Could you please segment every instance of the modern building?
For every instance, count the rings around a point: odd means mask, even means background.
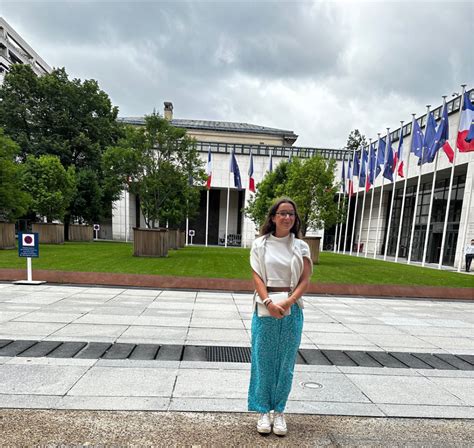
[[[51,67],[37,54],[5,20],[4,18],[0,17],[0,84],[2,84],[5,75],[12,64],[29,64],[38,76],[48,73],[52,71]]]
[[[291,157],[309,157],[316,154],[342,161],[347,155],[347,151],[339,149],[299,147],[293,145],[298,137],[293,131],[273,128],[245,123],[177,119],[173,117],[173,105],[169,102],[164,102],[164,116],[172,125],[186,129],[189,135],[197,140],[197,147],[203,162],[207,161],[209,147],[212,154],[212,183],[209,195],[209,212],[208,245],[221,245],[225,243],[227,207],[227,196],[229,192],[228,245],[249,246],[254,239],[257,231],[254,223],[241,212],[253,194],[248,188],[248,174],[250,150],[253,154],[254,176],[256,184],[262,180],[269,168],[270,158],[274,167],[282,160]],[[114,206],[112,222],[101,224],[101,237],[125,240],[131,240],[133,227],[144,226],[144,221],[136,206],[136,198],[125,191],[122,197]],[[201,191],[200,210],[197,218],[189,223],[189,229],[194,231],[193,244],[204,244],[206,237],[206,214],[207,196],[206,191]],[[243,189],[239,191],[235,187],[229,170],[231,150],[235,152],[241,175]],[[120,119],[123,123],[137,126],[144,125],[144,117],[124,117]],[[323,236],[323,229],[314,233]]]

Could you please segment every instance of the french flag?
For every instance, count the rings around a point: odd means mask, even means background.
[[[249,190],[254,193],[255,193],[255,182],[253,176],[254,171],[253,162],[253,155],[254,154],[250,153],[250,158],[248,174],[249,176]]]
[[[352,175],[353,177],[352,170],[351,160],[349,160],[347,173],[348,183],[348,193],[350,196],[354,196],[353,183]]]
[[[395,154],[394,166],[393,169],[395,170],[398,163],[398,168],[397,172],[399,177],[404,177],[403,169],[404,165],[404,163],[402,159],[403,157],[403,127],[402,125],[400,132],[400,136],[398,148],[397,152]]]
[[[464,93],[463,103],[460,120],[458,136],[457,137],[457,146],[460,152],[469,152],[474,151],[474,106],[470,100],[467,92]]]
[[[208,156],[206,170],[207,177],[206,188],[209,190],[211,188],[212,170],[212,162],[211,149],[209,145],[208,150]]]

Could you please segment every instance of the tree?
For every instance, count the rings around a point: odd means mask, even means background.
[[[293,158],[292,162],[282,161],[272,173],[268,173],[258,186],[256,195],[250,200],[245,212],[259,228],[264,221],[270,206],[275,199],[282,196],[287,196],[295,200],[302,222],[302,232],[304,236],[309,228],[316,228],[331,227],[340,217],[334,197],[337,191],[338,187],[334,185],[335,175],[335,160],[328,161],[319,156],[315,156],[308,159]]]
[[[98,83],[94,80],[69,79],[65,69],[55,69],[52,73],[37,77],[29,65],[13,65],[5,77],[4,82],[0,90],[0,126],[4,126],[5,132],[20,146],[19,159],[26,162],[27,156],[56,155],[65,168],[74,167],[81,187],[76,192],[76,196],[71,203],[65,214],[67,235],[67,223],[71,217],[90,222],[110,213],[112,201],[118,199],[121,189],[110,189],[113,183],[106,183],[102,170],[102,156],[107,146],[115,144],[121,135],[121,126],[116,122],[118,109],[113,107],[107,94],[99,89]],[[91,203],[90,198],[96,198],[98,193],[101,204]],[[83,182],[84,178],[95,179],[91,183]],[[87,171],[81,175],[82,169]]]
[[[104,156],[105,177],[113,182],[116,178],[120,184],[139,196],[141,209],[145,219],[146,227],[151,228],[168,223],[170,227],[177,227],[187,216],[191,218],[197,211],[199,204],[199,192],[192,183],[200,184],[204,182],[203,162],[198,157],[195,141],[189,137],[184,129],[174,127],[167,121],[155,113],[145,117],[145,128],[128,128],[125,133],[125,137],[119,140],[118,145],[108,148]]]
[[[352,154],[354,150],[358,151],[361,147],[363,147],[367,146],[367,142],[366,138],[363,134],[362,135],[358,129],[354,129],[354,130],[350,132],[346,145],[347,150]]]
[[[37,158],[33,156],[28,156],[24,165],[23,176],[22,180],[26,190],[32,197],[31,209],[39,215],[47,218],[47,222],[51,222],[54,220],[63,220],[66,211],[75,193],[75,171],[73,166],[69,167],[67,171],[56,156],[44,155]]]
[[[20,164],[16,162],[15,158],[19,152],[19,146],[12,140],[4,135],[3,129],[0,128],[0,221],[12,221],[26,213],[29,204],[32,198],[24,190],[21,181],[21,174],[22,168]]]

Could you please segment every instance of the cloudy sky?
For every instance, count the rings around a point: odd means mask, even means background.
[[[64,66],[71,77],[95,78],[119,108],[121,116],[135,116],[163,110],[163,101],[173,101],[175,118],[201,119],[244,122],[292,130],[299,135],[296,145],[320,147],[343,147],[352,128],[357,128],[368,137],[375,137],[377,132],[398,128],[401,120],[410,121],[412,112],[423,114],[426,104],[441,105],[442,96],[460,92],[460,84],[467,83],[469,88],[474,88],[474,2],[434,1],[363,2],[343,1],[193,1],[44,1],[0,0],[0,13],[49,65],[56,67]]]

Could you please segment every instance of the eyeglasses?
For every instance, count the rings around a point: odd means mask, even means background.
[[[293,218],[295,217],[295,213],[293,212],[277,212],[274,214],[281,216],[283,218],[289,218],[287,217]]]

